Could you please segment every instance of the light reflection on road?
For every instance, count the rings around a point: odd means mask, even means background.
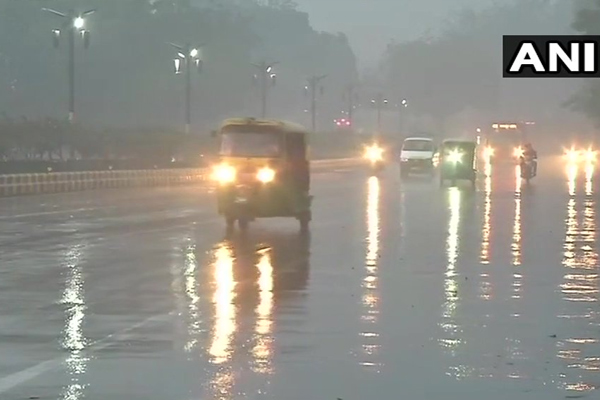
[[[520,266],[522,262],[522,256],[521,243],[522,239],[521,230],[521,209],[522,199],[521,201],[523,180],[521,176],[521,168],[518,164],[515,169],[515,176],[514,215],[512,241],[511,249],[512,251],[513,279],[513,290],[512,299],[521,299],[522,273]],[[519,316],[518,313],[513,316]]]
[[[363,358],[360,363],[364,367],[374,368],[378,372],[382,365],[379,359],[379,352],[380,348],[379,339],[380,335],[377,328],[379,313],[379,309],[378,305],[379,301],[378,284],[379,275],[378,266],[379,257],[380,221],[380,183],[379,178],[373,176],[368,179],[366,217],[367,221],[367,248],[365,264],[366,273],[362,283],[363,292],[362,301],[364,312],[361,318],[362,322],[368,325],[360,332],[363,352]]]
[[[598,256],[596,249],[596,228],[595,201],[593,195],[593,181],[594,165],[586,165],[582,172],[584,177],[579,176],[579,168],[571,164],[567,169],[569,196],[567,203],[566,234],[565,233],[563,263],[565,274],[561,288],[564,311],[560,316],[567,332],[578,332],[557,339],[558,357],[566,363],[567,373],[561,375],[561,387],[569,391],[578,392],[587,392],[597,388],[600,369],[600,359],[597,352],[599,342],[594,328],[599,326],[600,314],[598,310],[599,273]],[[578,191],[578,178],[585,178],[584,186]],[[577,206],[583,202],[583,210]]]
[[[232,344],[237,327],[235,299],[236,295],[236,284],[234,276],[234,255],[229,243],[220,243],[214,252],[214,261],[212,266],[213,276],[214,294],[212,300],[215,310],[215,317],[211,343],[208,352],[211,357],[211,362],[219,366],[218,372],[210,383],[211,391],[218,400],[232,399],[234,395],[233,390],[235,381],[231,366],[223,365],[232,358],[233,352]]]
[[[78,400],[84,398],[87,385],[82,383],[81,378],[86,372],[89,359],[84,352],[89,343],[83,332],[83,325],[86,315],[86,304],[84,282],[84,277],[81,265],[84,261],[82,254],[85,249],[85,245],[78,244],[70,248],[65,255],[64,267],[67,275],[66,284],[60,303],[65,307],[65,326],[63,331],[62,346],[68,353],[66,364],[70,378],[70,382],[64,389],[61,395],[61,400]]]
[[[195,252],[196,249],[194,245],[188,245],[185,250],[184,271],[184,279],[185,293],[187,300],[188,333],[187,333],[188,341],[185,346],[186,352],[193,352],[196,348],[200,339],[201,327],[201,317],[199,307],[200,300],[198,282],[198,264]]]
[[[273,323],[273,318],[272,314],[274,305],[274,280],[271,249],[267,248],[259,250],[259,260],[257,266],[259,274],[258,282],[259,292],[259,302],[256,308],[255,344],[252,350],[253,358],[254,356],[253,370],[259,373],[268,374],[273,372],[271,364],[273,339],[272,335]]]
[[[461,201],[461,193],[458,188],[454,187],[449,189],[449,209],[450,213],[448,225],[448,232],[446,246],[447,262],[445,276],[445,301],[443,305],[441,328],[443,329],[445,337],[440,340],[440,344],[450,355],[456,355],[456,350],[462,342],[460,337],[462,333],[462,329],[455,318],[456,310],[460,299],[456,266],[459,250],[459,236]]]
[[[491,226],[491,210],[492,202],[491,198],[492,190],[492,166],[488,159],[485,165],[484,199],[483,223],[481,236],[482,236],[480,259],[480,264],[488,266],[490,263],[490,248]],[[491,289],[490,274],[489,270],[483,270],[480,274],[480,281],[481,281],[479,290],[481,299],[486,300],[490,300],[491,296]]]

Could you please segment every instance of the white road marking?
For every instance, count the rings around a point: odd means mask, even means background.
[[[52,215],[69,214],[73,214],[91,211],[105,210],[117,208],[118,207],[104,207],[106,208],[98,207],[92,208],[83,208],[72,210],[62,210],[48,211],[33,213],[18,214],[7,216],[0,217],[0,220],[6,220],[23,218],[27,218],[45,216]]]
[[[54,359],[45,361],[31,367],[9,375],[0,379],[0,394],[5,393],[14,388],[22,384],[32,380],[60,366],[65,360],[67,356],[61,356]],[[131,331],[154,322],[162,322],[167,320],[172,316],[172,312],[167,314],[161,314],[153,316],[141,322],[124,329],[113,334],[109,335],[87,347],[83,352],[96,352],[106,348],[115,343],[127,340],[134,336]]]

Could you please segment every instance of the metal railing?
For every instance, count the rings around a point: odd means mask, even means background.
[[[118,170],[75,172],[56,172],[28,174],[16,174],[0,175],[0,197],[80,191],[87,190],[108,189],[138,187],[167,186],[183,185],[203,183],[209,179],[207,169],[203,168],[196,169],[164,169],[142,170]],[[310,162],[313,170],[350,167],[357,164],[357,160],[353,158],[318,160]]]

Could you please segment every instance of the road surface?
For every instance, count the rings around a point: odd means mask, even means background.
[[[131,189],[0,199],[0,399],[126,399],[130,400],[203,399],[363,400],[368,399],[532,399],[597,398],[600,384],[600,320],[595,179],[581,169],[567,173],[559,158],[542,158],[539,178],[519,192],[513,167],[493,166],[489,179],[482,175],[475,194],[467,189],[440,189],[436,182],[420,178],[401,183],[396,168],[375,179],[357,168],[314,175],[314,217],[310,237],[300,237],[296,220],[272,220],[253,223],[247,236],[224,237],[223,221],[217,219],[210,189],[203,187]]]

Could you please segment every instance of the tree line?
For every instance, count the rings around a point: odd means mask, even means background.
[[[559,123],[566,117],[574,120],[579,117],[563,107],[569,92],[573,92],[577,87],[575,80],[539,79],[502,79],[502,36],[507,34],[522,35],[557,35],[574,33],[570,18],[573,14],[573,2],[537,0],[520,0],[512,2],[498,2],[489,7],[478,10],[464,10],[454,15],[439,31],[408,42],[390,43],[381,63],[379,75],[383,76],[384,86],[390,91],[410,100],[410,106],[413,113],[434,120],[433,125],[441,129],[456,130],[460,128],[483,126],[497,120],[529,120]],[[592,26],[598,31],[598,13],[593,21],[579,22],[586,26]],[[579,20],[592,18],[595,14],[579,13]],[[596,5],[600,2],[593,0]]]
[[[588,79],[581,85],[579,89],[565,104],[572,109],[585,115],[593,121],[596,125],[600,125],[600,82],[596,79]],[[575,15],[572,25],[573,29],[581,34],[590,35],[600,35],[600,0],[583,0],[574,3]]]

